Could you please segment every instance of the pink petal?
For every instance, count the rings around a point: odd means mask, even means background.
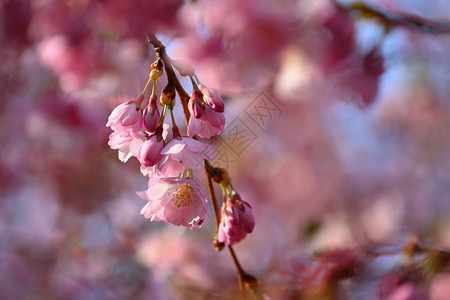
[[[159,199],[163,197],[166,192],[168,188],[168,186],[166,183],[157,181],[150,186],[149,187],[146,192],[148,199],[153,200]]]
[[[185,144],[184,142],[177,139],[174,139],[168,143],[161,152],[162,155],[166,155],[179,153],[185,148]]]

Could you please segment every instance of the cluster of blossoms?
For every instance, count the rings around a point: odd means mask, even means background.
[[[114,131],[109,137],[109,146],[119,151],[119,158],[123,163],[133,156],[137,158],[141,165],[141,172],[149,178],[147,191],[136,193],[148,203],[141,209],[141,214],[151,221],[164,221],[178,226],[182,225],[192,229],[200,229],[205,219],[207,210],[207,197],[204,188],[194,177],[194,171],[204,169],[206,160],[211,160],[215,150],[213,146],[201,142],[197,138],[209,139],[223,132],[225,121],[223,100],[217,92],[201,84],[191,68],[186,69],[178,68],[181,75],[190,77],[193,88],[187,106],[190,114],[186,136],[181,135],[173,113],[176,94],[175,84],[168,75],[168,83],[161,93],[159,100],[162,110],[158,105],[156,90],[158,81],[163,74],[163,62],[159,59],[152,64],[148,81],[143,91],[137,98],[121,104],[113,110],[106,125]],[[227,178],[228,185],[222,185],[225,196],[222,211],[222,218],[218,232],[219,241],[228,245],[232,245],[242,240],[246,234],[252,232],[255,224],[251,206],[240,198]],[[169,110],[171,117],[171,134],[169,134],[170,125],[164,122],[166,114]]]

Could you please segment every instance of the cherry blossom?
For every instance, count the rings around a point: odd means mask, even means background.
[[[155,132],[160,120],[160,117],[158,107],[156,101],[156,96],[152,96],[150,99],[149,103],[146,107],[143,112],[143,125],[145,129],[149,132]]]
[[[163,156],[158,166],[158,170],[165,176],[177,176],[187,168],[195,170],[200,170],[203,166],[203,159],[211,159],[215,150],[213,146],[203,143],[188,137],[180,137],[179,139],[175,138],[167,144],[161,152]]]
[[[203,95],[203,101],[213,109],[214,111],[219,112],[224,112],[224,104],[222,99],[220,95],[217,91],[211,89],[201,84],[199,84],[199,88]]]
[[[240,199],[239,195],[235,194],[233,198],[226,201],[226,204],[222,210],[222,219],[220,223],[218,234],[218,241],[224,243],[228,245],[233,245],[239,242],[245,238],[247,234],[252,232],[255,225],[255,221],[252,208],[248,203]]]
[[[108,119],[106,126],[117,132],[122,136],[136,136],[141,129],[143,123],[142,112],[140,106],[143,98],[123,103],[116,107],[111,113]]]
[[[223,131],[225,123],[225,119],[224,114],[216,111],[208,105],[206,105],[203,101],[204,98],[201,92],[197,90],[193,90],[191,97],[189,101],[189,108],[191,115],[188,126],[187,131],[189,136],[193,137],[197,135],[200,137],[208,139],[214,136],[219,135]],[[218,109],[219,105],[215,105],[216,109]],[[208,97],[208,99],[212,99],[212,97]],[[208,100],[211,102],[214,100]]]
[[[120,161],[124,162],[128,161],[129,158],[133,156],[132,152],[130,150],[130,144],[134,137],[130,136],[121,136],[120,133],[116,132],[112,132],[109,137],[108,145],[109,145],[111,149],[117,149],[118,151],[118,157]]]
[[[166,177],[151,180],[147,191],[137,193],[140,197],[148,202],[141,210],[141,214],[151,221],[164,221],[179,226],[185,226],[192,230],[201,228],[206,215],[206,206],[207,200],[205,191],[201,184],[194,179],[186,178]]]
[[[164,142],[162,138],[161,134],[154,134],[145,141],[142,144],[137,157],[142,166],[146,167],[150,167],[156,165],[160,161],[162,157],[161,152],[164,146]]]

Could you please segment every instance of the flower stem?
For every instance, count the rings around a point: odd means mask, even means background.
[[[157,57],[162,61],[167,75],[168,81],[173,83],[180,99],[181,104],[186,124],[188,124],[190,116],[190,111],[189,113],[188,106],[189,96],[184,89],[178,79],[173,69],[170,57],[166,53],[165,47],[156,37],[153,33],[147,36],[147,40],[149,44],[151,44]]]
[[[158,80],[155,80],[154,83],[152,91],[151,97],[156,95],[156,92]]]
[[[170,112],[170,113],[172,121],[173,127],[177,127],[175,119],[173,114],[173,110],[171,107]]]
[[[173,69],[170,57],[167,54],[164,45],[156,37],[153,33],[147,36],[148,43],[152,45],[155,53],[157,56],[163,63],[167,75],[168,81],[173,83],[180,99],[186,124],[188,126],[190,114],[188,107],[189,96],[183,88],[176,75]],[[220,223],[220,213],[216,197],[215,196],[212,180],[209,170],[211,166],[207,160],[205,160],[204,167],[207,180],[207,184],[217,224],[218,227]],[[232,246],[228,246],[229,250],[237,272],[240,290],[241,299],[246,299],[244,280],[245,271],[242,268]],[[166,107],[165,105],[163,113],[165,114]],[[197,82],[199,82],[197,77],[194,75]]]
[[[149,78],[142,92],[143,95],[144,93],[144,96],[147,92],[149,88],[150,84],[152,80],[150,79]]]
[[[191,75],[190,78],[193,88],[194,89],[198,90],[198,87],[196,82],[195,82],[193,77]]]
[[[164,122],[165,117],[167,109],[167,105],[164,105],[163,110],[161,114],[160,120],[158,126],[159,127],[160,125],[161,127]]]
[[[200,84],[200,82],[196,74],[193,75],[195,79],[197,82],[197,84]]]
[[[144,99],[140,106],[141,106],[142,110],[143,109],[147,106],[149,97],[146,97],[146,95],[150,86],[150,84],[152,80],[150,79],[149,79],[146,84],[141,94],[144,98]]]

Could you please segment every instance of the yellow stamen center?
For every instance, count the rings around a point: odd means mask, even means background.
[[[189,207],[193,205],[194,203],[195,192],[194,192],[192,187],[187,183],[183,183],[171,196],[171,200],[173,204],[179,208],[182,207]]]

